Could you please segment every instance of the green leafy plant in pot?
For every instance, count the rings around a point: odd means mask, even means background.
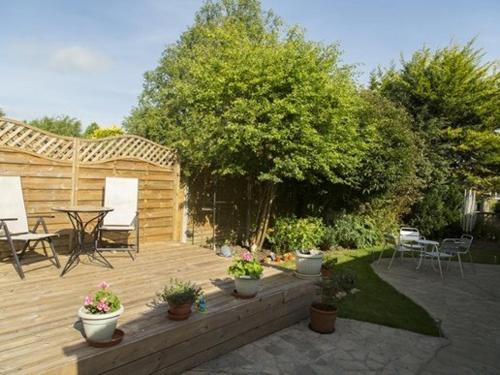
[[[160,301],[168,303],[168,318],[172,320],[183,320],[188,319],[191,314],[191,310],[192,306],[203,293],[202,289],[194,283],[187,281],[180,281],[176,279],[171,279],[169,285],[165,286],[162,292],[158,294]]]
[[[330,278],[323,278],[316,284],[319,300],[313,302],[310,308],[310,328],[314,331],[321,333],[333,333],[335,330],[336,319],[340,300],[345,297],[350,293],[354,292],[355,273],[345,271],[341,271],[336,273]]]
[[[321,267],[321,276],[324,278],[332,278],[334,273],[335,266],[337,263],[337,258],[335,257],[329,256],[325,256]]]
[[[238,296],[248,298],[255,296],[257,294],[259,286],[259,281],[263,272],[263,267],[248,250],[242,253],[241,258],[235,261],[228,269],[228,273],[234,277],[235,286],[235,290]]]

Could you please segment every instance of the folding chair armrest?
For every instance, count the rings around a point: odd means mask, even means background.
[[[41,219],[48,218],[53,218],[56,216],[54,215],[27,215],[28,218],[37,218]]]
[[[0,216],[0,222],[3,221],[15,221],[19,219],[15,218],[1,218]]]
[[[38,218],[32,230],[31,231],[32,233],[36,233],[39,226],[41,225],[45,233],[49,233],[45,220],[46,216],[48,218],[55,216],[45,215],[45,216],[36,215],[30,217],[36,217]]]

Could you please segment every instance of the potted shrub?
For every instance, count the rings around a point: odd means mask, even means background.
[[[163,291],[159,293],[159,297],[162,302],[167,302],[169,307],[167,313],[168,318],[172,320],[183,320],[188,319],[191,314],[191,310],[192,306],[203,293],[201,287],[189,281],[180,281],[176,279],[172,279],[168,285],[164,287]]]
[[[335,326],[339,301],[343,298],[350,292],[354,292],[354,274],[347,272],[337,272],[332,278],[322,278],[317,284],[318,289],[319,301],[313,302],[310,308],[310,328],[314,331],[321,333],[333,333],[335,330]]]
[[[275,251],[280,254],[291,249],[296,252],[296,276],[303,278],[316,278],[320,276],[320,271],[322,262],[323,254],[320,250],[315,249],[321,242],[324,232],[324,228],[321,219],[311,217],[307,218],[281,217],[276,220],[274,227],[268,238]]]
[[[109,290],[109,284],[104,281],[98,285],[99,289],[93,295],[86,295],[83,306],[78,310],[78,315],[82,322],[86,338],[91,341],[98,342],[105,342],[111,340],[115,331],[118,319],[125,309],[117,296]]]
[[[228,273],[234,277],[235,286],[235,290],[238,295],[242,297],[252,297],[257,294],[259,286],[259,281],[263,272],[263,267],[253,256],[249,251],[244,251],[240,259],[236,260],[228,269]]]
[[[337,258],[332,256],[325,256],[323,260],[323,262],[321,266],[321,276],[325,278],[332,278],[335,266],[337,263]]]

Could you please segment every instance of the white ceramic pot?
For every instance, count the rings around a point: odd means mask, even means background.
[[[248,276],[241,276],[243,277],[235,278],[235,288],[238,294],[244,297],[248,297],[256,295],[258,291],[259,287],[259,279],[255,279]]]
[[[315,276],[320,275],[323,256],[323,253],[319,251],[313,252],[310,254],[304,254],[296,250],[296,269],[299,274],[311,276]]]
[[[116,328],[118,319],[125,309],[122,304],[117,311],[105,314],[91,314],[87,312],[84,306],[79,309],[78,314],[83,324],[85,334],[87,338],[93,341],[110,341]]]

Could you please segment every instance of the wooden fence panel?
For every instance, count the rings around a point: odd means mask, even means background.
[[[124,136],[93,140],[62,137],[36,129],[14,120],[0,118],[0,175],[21,176],[26,209],[29,215],[48,214],[55,216],[46,220],[50,231],[60,233],[61,237],[56,243],[58,251],[63,252],[68,249],[68,241],[71,227],[66,214],[54,212],[53,208],[61,206],[84,204],[103,205],[105,177],[109,176],[126,177],[135,177],[139,179],[139,197],[140,239],[142,243],[175,240],[181,239],[183,196],[180,186],[180,170],[175,154],[169,149],[137,136]],[[4,252],[6,248],[1,248],[0,252]],[[32,226],[35,219],[30,219]]]

